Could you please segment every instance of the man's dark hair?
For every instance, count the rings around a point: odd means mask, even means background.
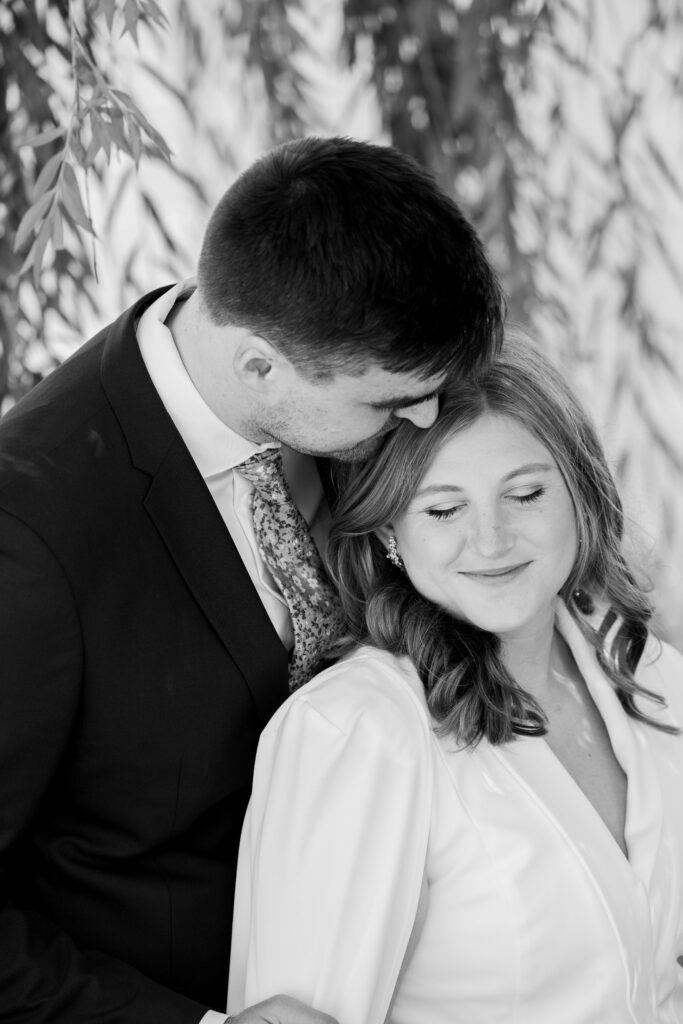
[[[419,165],[393,148],[342,138],[308,138],[283,144],[250,166],[222,197],[210,219],[199,258],[198,292],[212,322],[245,327],[274,344],[300,369],[315,376],[337,372],[362,373],[370,361],[394,372],[413,372],[425,377],[445,371],[468,372],[476,369],[500,348],[504,305],[499,284],[474,231],[457,206]]]

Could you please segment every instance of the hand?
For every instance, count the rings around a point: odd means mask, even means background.
[[[315,1010],[296,999],[283,995],[277,995],[244,1010],[236,1016],[227,1017],[228,1024],[337,1024],[336,1020],[328,1014]]]

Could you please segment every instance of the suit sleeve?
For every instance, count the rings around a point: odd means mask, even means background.
[[[431,769],[428,727],[413,697],[393,679],[385,690],[372,675],[365,679],[339,666],[334,686],[306,698],[301,690],[263,735],[258,753],[252,800],[243,831],[239,863],[228,1008],[231,1014],[271,993],[284,992],[336,1017],[343,1024],[382,1024],[388,1012],[415,919],[423,877],[431,807]]]
[[[0,1018],[8,1024],[82,1024],[105,1020],[110,1024],[142,1024],[164,1020],[164,1024],[196,1024],[206,1009],[155,984],[128,966],[95,951],[80,951],[66,933],[37,912],[20,910],[16,896],[17,869],[23,857],[30,855],[30,836],[71,733],[79,704],[83,662],[82,638],[74,599],[60,566],[42,541],[26,525],[0,510],[0,901]]]

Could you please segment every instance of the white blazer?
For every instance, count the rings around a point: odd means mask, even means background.
[[[683,970],[675,962],[683,953],[683,736],[670,736],[628,717],[572,617],[560,604],[556,623],[569,645],[607,727],[614,751],[628,778],[625,857],[597,812],[541,737],[520,738],[497,748],[484,740],[473,750],[456,750],[452,738],[436,738],[421,684],[410,662],[366,647],[352,654],[293,695],[266,726],[259,746],[252,799],[242,835],[234,919],[228,1009],[230,1013],[282,991],[337,1017],[341,1024],[618,1024],[672,1024],[683,1021]],[[683,725],[683,658],[673,648],[650,641],[638,673],[639,682],[667,697],[668,709],[642,703],[663,721]]]

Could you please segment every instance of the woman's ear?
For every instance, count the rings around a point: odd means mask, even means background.
[[[388,547],[390,537],[393,536],[393,529],[392,524],[388,523],[380,527],[374,531],[375,534],[384,546],[384,547]]]
[[[407,572],[399,551],[396,538],[393,529],[392,524],[387,524],[374,531],[375,534],[384,546],[386,553],[386,557],[390,563],[403,573]]]

